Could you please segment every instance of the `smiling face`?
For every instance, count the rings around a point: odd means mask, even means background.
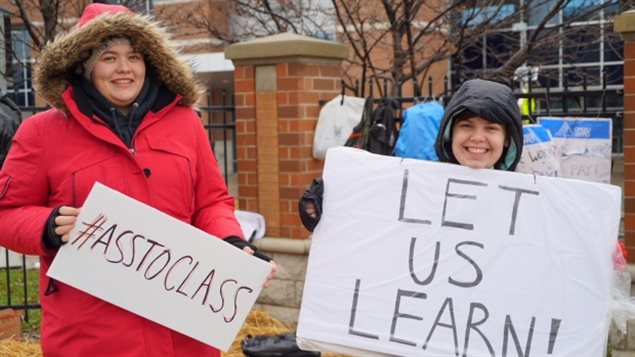
[[[452,133],[452,152],[460,165],[467,166],[471,168],[492,168],[496,162],[500,159],[506,144],[506,131],[503,125],[476,116],[464,120],[460,120],[453,126]]]
[[[142,55],[134,50],[130,44],[117,44],[111,46],[102,54],[98,58],[91,75],[91,80],[97,90],[119,110],[123,113],[127,113],[134,100],[139,94],[144,83],[146,68],[144,60]]]

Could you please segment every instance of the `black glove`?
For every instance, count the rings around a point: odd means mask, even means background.
[[[60,210],[61,206],[57,206],[51,213],[46,223],[42,238],[44,243],[45,247],[49,249],[54,249],[58,248],[67,242],[62,241],[62,237],[54,232],[57,225],[55,222],[56,217],[60,216]]]
[[[271,258],[264,254],[259,252],[255,246],[249,243],[243,239],[239,237],[235,236],[230,236],[225,238],[224,237],[224,241],[231,244],[241,250],[245,247],[248,246],[254,251],[254,256],[268,262],[272,260]]]
[[[323,185],[323,178],[313,180],[310,187],[306,189],[299,201],[298,211],[303,225],[306,229],[312,232],[319,222],[322,214]],[[311,202],[315,208],[315,218],[307,213],[306,208],[308,202]]]
[[[255,336],[247,335],[241,342],[241,347],[244,355],[250,357],[319,357],[321,352],[315,351],[303,351],[297,345],[295,332],[286,332],[275,336],[269,335],[261,335]]]

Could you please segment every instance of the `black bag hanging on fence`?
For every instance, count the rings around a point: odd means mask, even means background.
[[[252,336],[248,335],[241,343],[242,352],[249,357],[320,357],[320,352],[300,350],[296,342],[296,337],[295,333],[282,333],[276,336],[266,335]]]
[[[364,109],[360,123],[356,126],[346,142],[345,146],[353,147],[363,149],[373,153],[392,156],[398,135],[398,123],[399,119],[396,115],[396,112],[399,108],[399,102],[393,98],[387,97],[382,98],[378,106],[373,111],[373,97],[368,97],[365,102]]]
[[[354,127],[352,132],[349,136],[345,143],[345,146],[357,148],[366,150],[370,128],[372,123],[373,99],[372,97],[367,97],[365,101],[361,119],[359,123]]]
[[[381,99],[378,107],[373,111],[372,116],[373,121],[370,132],[369,142],[367,150],[373,153],[385,155],[393,155],[395,146],[399,132],[398,126],[399,118],[396,114],[400,106],[399,102],[393,98],[389,97],[385,97]]]

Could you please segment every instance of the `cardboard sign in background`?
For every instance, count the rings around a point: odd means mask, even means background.
[[[608,118],[561,118],[539,117],[538,123],[550,131],[554,141],[558,146],[559,150],[561,170],[560,177],[564,177],[606,183],[610,183],[611,177],[612,142],[612,120]]]
[[[516,172],[526,173],[543,176],[557,177],[561,176],[560,153],[557,143],[553,139],[549,130],[538,124],[531,124],[529,125],[523,125],[523,148],[520,160],[516,168]]]
[[[561,356],[604,355],[609,325],[610,293],[613,275],[611,255],[615,246],[619,228],[621,192],[619,187],[595,183],[490,170],[477,170],[455,165],[374,155],[350,148],[335,148],[328,151],[324,173],[324,212],[313,236],[297,334],[300,347],[364,355],[375,353],[413,356],[498,355]]]
[[[271,269],[270,264],[252,256],[196,228],[96,182],[83,207],[67,244],[61,247],[48,271],[49,276],[146,318],[225,351],[229,348],[253,305]]]

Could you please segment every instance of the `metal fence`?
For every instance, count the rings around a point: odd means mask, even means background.
[[[224,176],[229,186],[237,170],[236,153],[235,111],[233,97],[223,92],[208,94],[206,105],[197,108]],[[29,311],[40,309],[39,298],[29,292],[29,284],[37,286],[39,280],[31,281],[33,277],[29,278],[29,271],[39,267],[39,257],[16,254],[4,248],[0,248],[0,270],[5,276],[0,278],[0,297],[5,297],[0,305],[0,309],[7,308],[24,311],[24,320],[28,322],[30,318]],[[21,107],[24,118],[47,109],[47,107]]]
[[[562,81],[562,86],[557,87],[541,86],[538,80],[526,80],[527,86],[521,91],[520,81],[512,81],[511,86],[514,90],[514,95],[519,99],[526,99],[531,103],[527,105],[529,111],[523,114],[523,118],[526,122],[535,123],[539,117],[556,116],[561,117],[598,118],[611,118],[613,123],[613,153],[623,153],[623,85],[607,85],[607,76],[605,72],[600,80],[595,80],[596,86],[587,85],[589,76],[583,70],[581,74],[576,73],[577,79],[572,85],[568,79],[570,74],[565,74]],[[418,95],[411,97],[402,97],[401,92],[401,84],[397,84],[397,95],[394,99],[401,103],[403,108],[427,100],[436,100],[445,105],[451,97],[455,89],[446,76],[443,81],[443,92],[434,94],[433,89],[433,80],[430,76],[427,81],[427,95]],[[359,87],[359,81],[350,88],[355,96],[366,94]],[[388,81],[384,80],[383,85],[378,92],[383,93],[391,93]],[[374,97],[373,81],[368,88],[369,96]],[[530,79],[533,73],[529,72],[525,75]],[[346,88],[342,82],[342,95]],[[327,101],[319,101],[322,106]],[[547,84],[552,80],[545,80]],[[376,98],[378,102],[381,98]]]
[[[525,119],[532,121],[541,116],[562,116],[608,118],[613,119],[613,153],[623,153],[623,110],[622,97],[623,87],[607,88],[604,80],[600,87],[589,88],[584,80],[581,86],[569,87],[565,82],[564,88],[532,87],[526,92],[515,90],[516,98],[526,98],[534,101],[535,105],[530,105],[531,111],[525,115]],[[235,107],[232,95],[224,92],[208,93],[206,105],[197,108],[226,181],[231,190],[237,169],[236,158],[236,144]],[[15,254],[3,248],[0,258],[4,257],[4,264],[0,265],[5,277],[5,284],[0,283],[0,295],[6,294],[6,301],[0,304],[0,308],[11,308],[25,311],[24,320],[29,321],[29,310],[39,309],[40,305],[31,301],[37,301],[37,297],[29,296],[28,282],[29,261],[34,258]],[[404,97],[395,98],[405,107],[425,100],[434,99],[446,104],[451,96],[451,91],[446,83],[443,94],[432,95],[432,80],[428,79],[428,96]],[[22,107],[24,118],[47,108],[41,107]],[[16,285],[12,286],[12,281],[18,281]],[[373,95],[372,85],[369,94]],[[389,92],[384,88],[384,93]]]

